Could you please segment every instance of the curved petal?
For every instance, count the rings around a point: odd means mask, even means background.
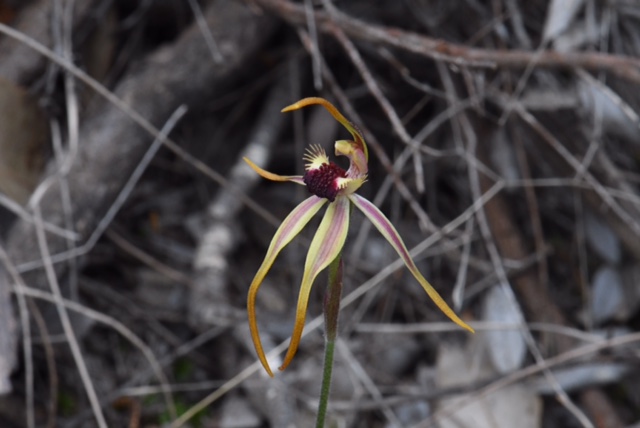
[[[250,329],[253,342],[260,360],[265,369],[272,378],[274,376],[269,366],[260,340],[255,311],[255,303],[258,290],[262,282],[275,260],[281,250],[296,236],[328,200],[315,196],[311,196],[300,204],[287,216],[278,229],[273,237],[264,260],[257,272],[250,286],[248,294],[247,303],[248,316]]]
[[[373,224],[384,237],[393,247],[402,259],[409,270],[441,311],[459,326],[471,332],[475,332],[472,328],[460,319],[419,271],[412,259],[404,243],[393,225],[375,205],[363,197],[356,194],[348,195],[348,197],[351,201]]]
[[[310,292],[314,281],[318,274],[323,270],[340,254],[347,236],[349,221],[349,211],[350,205],[349,200],[344,197],[338,197],[327,209],[310,246],[306,259],[304,272],[297,305],[295,323],[289,347],[280,370],[284,370],[292,360],[297,350],[305,323],[306,313]]]
[[[305,185],[303,181],[302,176],[283,176],[272,173],[265,170],[261,168],[245,157],[243,157],[243,160],[257,173],[264,178],[272,181],[283,182],[287,181],[296,183],[301,185]]]
[[[368,172],[368,166],[366,154],[360,150],[354,142],[346,140],[340,140],[335,142],[334,148],[336,156],[346,156],[349,160],[350,164],[349,169],[347,172],[347,176],[351,178],[365,178]]]
[[[325,99],[318,97],[308,97],[282,109],[281,112],[288,112],[300,109],[310,105],[321,105],[339,122],[350,132],[353,137],[358,148],[364,153],[365,161],[368,161],[368,150],[365,142],[360,130],[340,113],[334,105]]]

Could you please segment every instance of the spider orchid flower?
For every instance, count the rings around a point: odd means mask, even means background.
[[[399,234],[393,225],[373,203],[355,193],[367,179],[368,165],[368,150],[360,131],[351,123],[329,102],[322,98],[313,97],[303,99],[283,109],[282,112],[288,112],[312,105],[321,105],[350,132],[354,140],[340,140],[335,143],[335,155],[348,157],[350,164],[347,171],[330,161],[324,150],[319,145],[312,145],[305,156],[306,170],[304,176],[281,176],[263,170],[248,159],[244,158],[251,168],[264,178],[274,181],[287,181],[306,186],[313,195],[302,202],[285,218],[272,239],[266,255],[251,284],[248,294],[248,315],[251,334],[259,359],[269,375],[273,376],[260,340],[255,307],[257,293],[266,275],[281,251],[326,204],[327,208],[313,239],[307,255],[299,294],[293,331],[289,347],[280,370],[284,370],[294,357],[302,335],[311,288],[316,278],[340,253],[345,242],[349,225],[350,207],[351,203],[364,214],[398,253],[411,273],[442,312],[458,325],[472,332],[472,328],[459,318],[418,270]]]

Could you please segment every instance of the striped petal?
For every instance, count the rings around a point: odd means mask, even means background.
[[[347,196],[353,203],[373,224],[384,237],[393,247],[402,259],[409,270],[441,311],[459,326],[471,332],[475,332],[472,328],[460,319],[419,271],[412,259],[404,243],[393,225],[375,205],[366,199],[356,194],[352,194]]]
[[[273,377],[273,374],[269,366],[260,340],[256,317],[255,306],[257,292],[265,277],[281,250],[296,236],[328,200],[315,196],[311,196],[296,207],[285,219],[279,227],[272,239],[266,255],[250,286],[248,294],[247,305],[249,323],[252,339],[257,352],[258,357],[268,374]]]
[[[284,370],[292,360],[297,350],[304,327],[310,292],[314,281],[319,273],[327,267],[341,252],[348,232],[350,203],[346,197],[339,197],[329,205],[310,246],[306,259],[303,277],[298,300],[294,329],[288,350],[280,370]]]
[[[243,156],[243,160],[257,173],[264,178],[272,181],[283,182],[287,181],[296,183],[301,185],[305,185],[303,181],[302,176],[283,176],[271,173],[261,168],[247,158]]]

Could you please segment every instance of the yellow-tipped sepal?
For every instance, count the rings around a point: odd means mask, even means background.
[[[318,97],[308,97],[288,106],[281,110],[283,112],[288,112],[293,111],[312,105],[321,105],[339,122],[347,129],[354,138],[354,142],[363,153],[366,161],[368,161],[368,149],[361,133],[358,128],[342,115],[334,105],[325,99]]]
[[[347,196],[351,201],[373,224],[383,236],[392,246],[396,251],[412,274],[440,310],[459,326],[473,333],[473,328],[459,318],[457,314],[453,311],[439,294],[420,272],[411,257],[403,241],[393,225],[375,205],[361,196],[354,194]]]
[[[350,203],[346,197],[337,197],[334,203],[329,204],[308,251],[297,305],[294,329],[288,350],[280,370],[284,370],[292,360],[297,350],[305,323],[306,315],[310,292],[317,275],[329,265],[338,255],[342,249],[348,232]]]
[[[313,217],[328,201],[315,196],[311,196],[300,204],[287,216],[278,229],[273,237],[266,255],[251,284],[249,289],[247,301],[247,306],[249,325],[252,339],[258,356],[262,364],[269,375],[273,378],[273,373],[270,368],[268,363],[260,340],[255,308],[257,293],[264,279],[281,250],[297,235]]]

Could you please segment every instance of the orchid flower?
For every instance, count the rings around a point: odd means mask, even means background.
[[[266,255],[249,288],[247,308],[251,335],[260,361],[269,375],[273,376],[265,355],[260,338],[256,317],[256,295],[265,277],[281,251],[326,204],[326,210],[308,251],[299,294],[293,331],[289,347],[280,370],[284,370],[294,357],[302,335],[311,288],[317,276],[341,253],[348,232],[351,203],[360,210],[371,222],[396,251],[412,274],[441,311],[459,326],[472,332],[472,328],[460,319],[419,271],[411,257],[403,241],[393,225],[375,205],[355,192],[366,182],[368,170],[368,150],[360,131],[350,122],[329,102],[322,98],[313,97],[303,99],[283,109],[282,112],[288,112],[316,104],[321,105],[350,132],[354,140],[340,140],[335,143],[335,156],[346,156],[350,163],[347,171],[330,161],[324,150],[319,145],[312,145],[304,157],[306,163],[304,176],[281,176],[263,170],[248,159],[244,158],[251,168],[264,178],[274,181],[287,181],[306,186],[313,195],[302,202],[286,217],[274,235]]]

